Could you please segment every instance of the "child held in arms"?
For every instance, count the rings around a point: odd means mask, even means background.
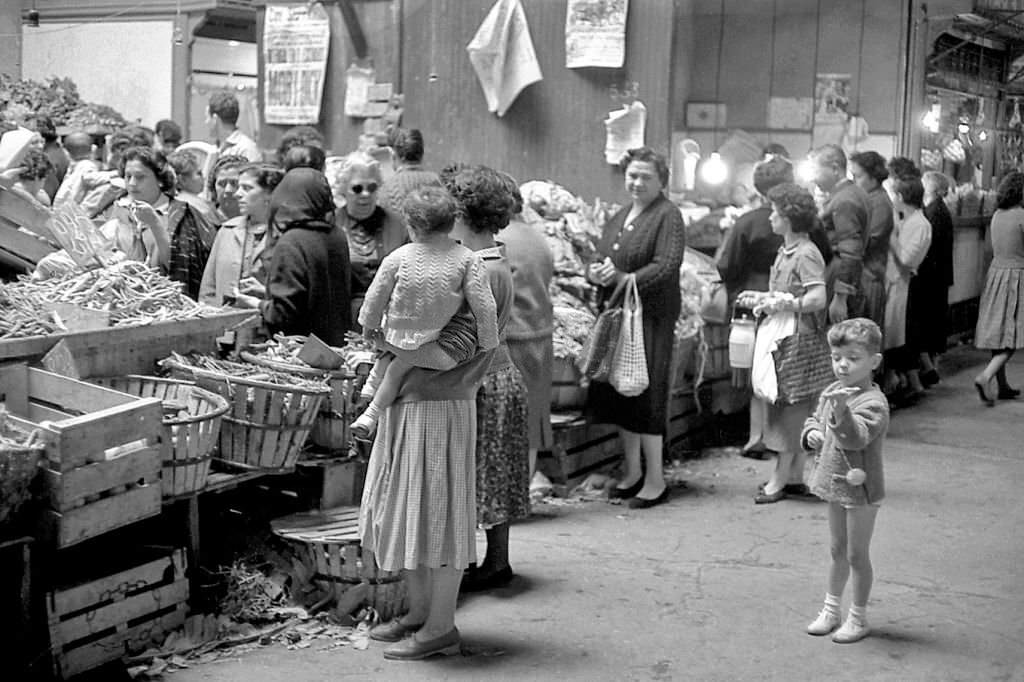
[[[824,606],[818,616],[807,628],[808,634],[821,636],[834,632],[832,640],[839,643],[855,643],[869,634],[866,607],[873,580],[869,549],[879,505],[885,494],[882,460],[882,447],[889,423],[889,407],[887,399],[871,378],[881,362],[881,332],[877,324],[865,318],[854,318],[837,323],[828,330],[828,339],[836,381],[823,390],[814,414],[806,420],[801,438],[804,447],[817,453],[810,486],[813,493],[829,503],[829,524],[831,535],[831,560]],[[841,599],[847,580],[852,575],[852,606],[844,623],[840,614]]]
[[[366,337],[386,349],[389,345],[406,350],[421,350],[417,365],[433,369],[449,369],[473,356],[478,349],[489,350],[498,347],[496,308],[484,263],[473,252],[449,237],[456,218],[456,203],[444,188],[429,186],[412,192],[403,202],[402,209],[412,242],[397,249],[384,258],[367,292],[358,317]],[[372,397],[370,404],[351,426],[355,438],[367,440],[375,431],[379,414],[395,400],[402,380],[413,365],[386,352],[377,360],[361,392],[364,399]],[[471,314],[475,320],[476,338],[463,345],[433,343],[453,316]]]

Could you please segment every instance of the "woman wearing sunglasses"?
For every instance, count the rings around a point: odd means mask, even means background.
[[[344,205],[338,208],[336,219],[337,224],[346,234],[350,248],[351,264],[352,328],[358,329],[357,316],[367,290],[383,258],[408,241],[408,235],[402,218],[378,205],[378,190],[383,182],[379,163],[364,152],[355,152],[345,156],[337,179],[344,193]]]

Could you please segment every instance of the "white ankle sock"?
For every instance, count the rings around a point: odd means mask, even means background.
[[[824,609],[839,616],[841,610],[841,597],[828,593],[826,593],[824,601]]]
[[[864,606],[851,605],[849,612],[849,616],[855,619],[861,623],[866,623],[866,605]]]

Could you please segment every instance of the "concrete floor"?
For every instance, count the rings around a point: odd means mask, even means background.
[[[805,624],[816,615],[824,592],[827,563],[827,511],[822,503],[791,500],[755,507],[751,498],[758,481],[765,480],[772,463],[744,460],[731,451],[683,463],[681,473],[687,481],[665,505],[641,512],[599,501],[564,506],[540,505],[531,520],[512,528],[512,558],[518,576],[508,589],[462,599],[456,620],[464,638],[464,656],[413,663],[385,661],[375,643],[368,650],[290,651],[275,645],[220,662],[173,673],[173,682],[300,682],[341,678],[387,680],[1024,680],[1024,407],[1024,400],[982,407],[970,383],[986,356],[962,348],[949,354],[945,378],[918,407],[895,412],[885,451],[888,495],[879,516],[872,549],[876,580],[868,612],[875,634],[857,645],[840,645],[804,634]],[[1024,386],[1024,360],[1010,365],[1011,382]]]

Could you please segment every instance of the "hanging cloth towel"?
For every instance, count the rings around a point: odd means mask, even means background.
[[[530,34],[524,10],[519,0],[498,0],[467,47],[469,58],[476,72],[487,102],[488,110],[500,116],[504,115],[520,92],[529,85],[543,79]]]

